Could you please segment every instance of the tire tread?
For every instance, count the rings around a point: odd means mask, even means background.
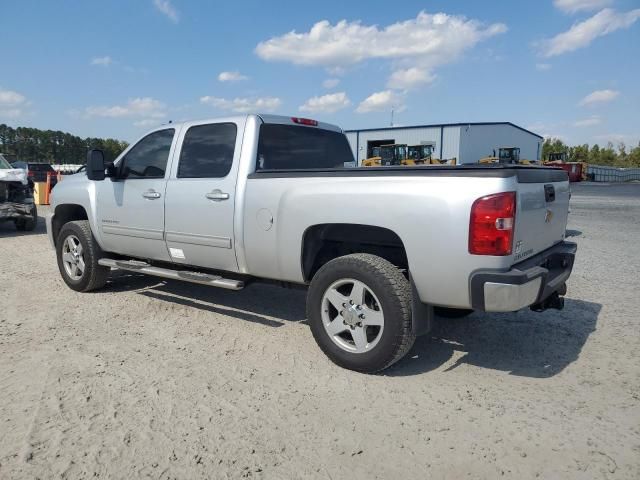
[[[102,250],[93,236],[88,220],[77,220],[65,224],[61,229],[58,241],[62,241],[63,235],[68,225],[73,225],[79,229],[84,237],[88,248],[88,258],[84,258],[89,271],[89,277],[85,286],[78,291],[87,292],[101,288],[106,284],[110,270],[109,268],[98,265],[97,261],[102,257]]]
[[[351,264],[354,271],[365,270],[383,280],[387,288],[387,293],[393,297],[395,301],[400,307],[402,321],[400,327],[400,332],[395,336],[394,343],[391,353],[387,358],[380,361],[377,367],[372,369],[356,368],[356,370],[371,373],[379,372],[389,367],[405,356],[413,345],[416,337],[412,332],[411,289],[408,281],[400,270],[394,265],[381,257],[366,253],[356,253],[336,258],[322,266],[315,275],[322,275],[339,261],[344,268]],[[307,317],[310,318],[310,310],[313,306],[311,302],[307,302]]]

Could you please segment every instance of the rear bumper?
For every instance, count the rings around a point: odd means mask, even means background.
[[[562,242],[512,267],[509,271],[499,272],[488,270],[475,271],[472,275],[470,281],[472,309],[490,312],[510,312],[541,303],[551,296],[557,293],[564,295],[565,283],[571,274],[577,249],[577,244],[570,242]]]

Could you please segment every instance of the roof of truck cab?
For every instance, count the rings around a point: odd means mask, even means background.
[[[147,134],[159,130],[169,128],[178,128],[187,125],[226,122],[241,122],[252,116],[261,119],[263,123],[276,124],[281,124],[311,128],[317,128],[334,131],[342,133],[342,128],[336,125],[313,119],[317,122],[317,126],[302,125],[294,122],[294,119],[302,117],[255,113],[253,114],[225,116],[213,118],[197,119],[174,123],[172,122],[161,125],[147,132]]]

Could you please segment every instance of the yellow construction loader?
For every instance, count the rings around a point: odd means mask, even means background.
[[[408,146],[405,144],[399,144],[383,145],[378,147],[374,147],[372,151],[372,157],[363,160],[361,166],[365,167],[401,165],[404,166],[427,165],[456,165],[456,159],[440,160],[433,157],[434,144],[430,143]]]
[[[383,145],[378,147],[374,147],[372,151],[373,156],[362,161],[362,166],[367,167],[378,166],[401,165],[407,165],[407,144],[392,144],[390,145]]]
[[[481,158],[477,163],[484,164],[496,163],[507,164],[515,164],[528,165],[533,163],[528,160],[524,159],[520,159],[520,147],[500,147],[498,150],[498,154],[496,157],[496,152],[494,148],[493,155]]]

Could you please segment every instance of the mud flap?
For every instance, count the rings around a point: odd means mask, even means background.
[[[432,305],[425,304],[421,301],[410,273],[409,274],[412,297],[412,333],[417,336],[425,335],[431,331],[433,324],[434,310]]]

